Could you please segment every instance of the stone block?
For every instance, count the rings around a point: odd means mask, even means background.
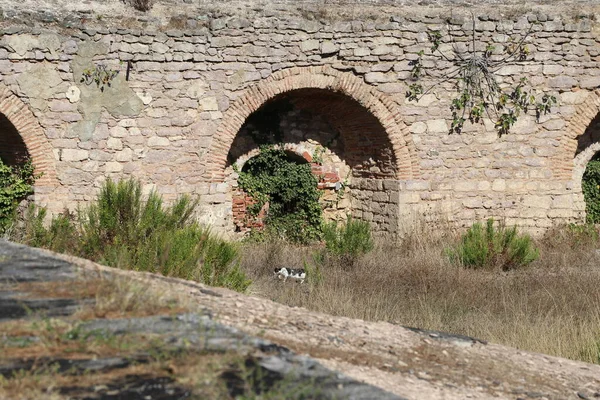
[[[148,139],[147,144],[150,147],[161,147],[168,146],[170,145],[170,141],[168,138],[164,137],[157,136],[153,136]]]
[[[373,195],[372,200],[375,202],[388,202],[389,200],[389,196],[387,192],[374,192]]]
[[[506,181],[503,179],[496,179],[492,182],[492,187],[490,188],[494,191],[499,192],[504,192],[506,189]]]
[[[128,133],[127,129],[121,126],[115,126],[110,129],[110,136],[112,136],[114,138],[122,138],[127,136],[129,134]]]
[[[355,57],[363,57],[368,56],[372,53],[371,52],[369,48],[362,47],[358,47],[353,50],[353,53]]]
[[[411,181],[406,181],[405,186],[406,190],[411,191],[425,191],[430,190],[430,183],[429,181],[425,181],[409,180]]]
[[[577,86],[577,81],[574,77],[566,76],[562,75],[564,76],[558,76],[549,80],[548,84],[551,88],[558,89],[569,89],[573,87]]]
[[[338,52],[339,50],[339,46],[333,42],[331,41],[323,41],[320,46],[320,50],[321,54],[326,55],[332,54]]]
[[[311,40],[306,40],[301,43],[300,47],[301,51],[305,53],[308,52],[319,49],[320,44],[319,40],[315,39],[309,39]]]
[[[573,196],[571,195],[557,195],[559,196],[554,196],[551,200],[551,205],[553,209],[572,209],[573,207]]]
[[[593,89],[600,88],[600,76],[596,76],[592,77],[584,77],[579,80],[579,86],[583,89]]]
[[[199,100],[199,106],[200,110],[205,111],[218,111],[218,103],[216,97],[206,97],[204,98]]]
[[[435,120],[430,120],[426,121],[427,128],[429,133],[447,133],[449,132],[449,128],[445,119],[437,119]]]
[[[130,148],[126,148],[121,151],[117,153],[116,158],[117,161],[123,162],[127,162],[132,161],[133,157],[133,152]]]
[[[121,139],[112,137],[107,140],[106,146],[108,149],[117,150],[121,150],[123,149],[123,145]]]
[[[528,195],[529,196],[524,196],[523,203],[524,206],[530,208],[535,208],[546,209],[546,210],[550,208],[552,203],[552,199],[548,196]]]
[[[551,76],[563,74],[562,73],[564,72],[564,67],[560,65],[554,64],[550,64],[548,65],[544,65],[542,70],[544,75],[553,75]]]
[[[473,181],[457,181],[454,186],[454,190],[460,192],[473,192],[477,190],[477,182]]]
[[[122,164],[118,162],[107,162],[105,165],[105,172],[110,173],[114,173],[121,172],[123,169],[123,164]]]
[[[87,160],[89,156],[89,152],[87,150],[73,149],[63,149],[61,153],[61,160],[64,161],[71,161],[73,162]]]
[[[368,83],[381,83],[390,82],[392,78],[391,76],[386,74],[382,72],[370,72],[366,74],[365,75],[365,82]]]

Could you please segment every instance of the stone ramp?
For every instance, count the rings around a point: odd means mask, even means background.
[[[83,294],[81,282],[91,282],[94,286],[97,281],[74,264],[37,249],[2,241],[0,245],[0,347],[0,374],[7,380],[15,380],[26,373],[70,377],[72,383],[58,384],[52,390],[52,395],[75,399],[171,399],[198,398],[193,379],[205,379],[201,376],[188,377],[189,384],[182,384],[183,372],[166,374],[161,372],[129,373],[140,366],[156,364],[157,357],[163,365],[171,359],[174,364],[185,363],[188,354],[198,357],[205,355],[238,355],[243,362],[242,372],[234,369],[219,374],[220,383],[227,388],[222,394],[229,394],[232,398],[249,390],[258,394],[275,390],[275,398],[296,398],[294,393],[314,393],[313,399],[402,399],[400,397],[326,368],[310,357],[298,355],[284,347],[246,333],[216,321],[210,309],[193,312],[120,318],[85,318],[79,321],[76,313],[100,300],[98,292],[92,297],[88,286]],[[99,351],[89,352],[81,348],[107,341],[126,341],[128,337],[148,339],[148,346],[135,346],[135,351]],[[79,384],[78,377],[92,375],[110,378],[103,381],[97,379],[89,386]],[[33,347],[36,354],[28,354],[27,347]],[[110,269],[101,273],[110,276]],[[209,393],[199,398],[210,398]],[[56,352],[63,346],[64,352]],[[153,353],[160,351],[159,358]],[[7,396],[0,391],[0,397]]]

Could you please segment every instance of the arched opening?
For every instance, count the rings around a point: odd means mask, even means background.
[[[4,114],[0,113],[0,159],[4,164],[12,166],[21,165],[30,159],[30,156],[24,141],[16,128]]]
[[[600,222],[600,113],[598,113],[591,121],[583,133],[577,137],[577,148],[575,156],[575,160],[581,164],[580,168],[583,172],[581,176],[581,185],[583,196],[585,202],[586,222],[595,224]]]
[[[270,99],[247,118],[235,138],[229,150],[227,158],[229,165],[243,155],[253,151],[262,145],[280,143],[308,148],[320,146],[345,162],[351,171],[352,176],[366,178],[396,178],[396,161],[391,142],[384,127],[370,112],[355,100],[345,95],[327,90],[310,88],[285,92]]]
[[[296,67],[278,71],[242,92],[226,111],[214,135],[205,158],[203,173],[208,193],[205,220],[211,222],[216,220],[216,216],[228,226],[231,212],[237,206],[230,203],[230,195],[236,188],[234,165],[240,166],[258,152],[259,145],[252,136],[265,118],[275,113],[280,120],[277,124],[267,118],[268,125],[283,128],[284,147],[307,159],[323,179],[318,186],[331,188],[331,194],[321,198],[336,203],[335,215],[351,213],[355,218],[370,222],[376,232],[396,234],[399,229],[400,180],[420,179],[419,163],[412,137],[399,114],[399,103],[366,83],[361,77],[326,66],[312,67]],[[298,122],[293,126],[287,122],[294,118],[311,122],[303,124]],[[340,189],[344,198],[337,202]],[[257,110],[262,118],[255,118]]]
[[[396,178],[396,161],[392,144],[384,127],[365,107],[346,95],[322,89],[304,88],[283,93],[273,97],[248,116],[232,143],[227,156],[227,170],[230,175],[229,182],[236,187],[236,176],[234,165],[243,172],[247,164],[265,146],[281,146],[287,151],[288,159],[300,163],[309,163],[317,188],[321,191],[320,202],[324,220],[345,220],[348,214],[353,214],[353,202],[359,212],[371,206],[363,204],[371,201],[373,188],[383,190],[382,184],[365,185],[365,181],[373,181]],[[244,215],[252,205],[252,200],[237,187],[233,200],[234,223],[238,231],[243,231],[250,227],[262,226],[267,210],[261,210],[258,220]]]

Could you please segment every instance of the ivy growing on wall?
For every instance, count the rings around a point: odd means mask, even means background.
[[[454,83],[456,95],[451,101],[452,122],[449,133],[460,133],[467,120],[473,123],[482,123],[485,117],[489,118],[494,124],[499,136],[507,134],[520,116],[527,113],[530,109],[534,109],[538,120],[541,115],[550,112],[552,106],[557,103],[556,96],[544,94],[538,99],[530,87],[526,78],[522,78],[515,84],[502,87],[498,81],[496,74],[502,67],[527,60],[530,52],[526,42],[532,31],[533,25],[519,40],[511,40],[500,49],[490,43],[479,47],[476,37],[475,18],[473,15],[472,36],[466,52],[453,47],[453,55],[446,55],[440,48],[443,37],[441,31],[429,31],[428,36],[431,46],[431,56],[437,56],[438,60],[449,63],[453,66],[447,71],[440,73],[434,68],[426,68],[423,62],[425,51],[421,50],[415,60],[410,61],[412,82],[406,95],[409,101],[417,101],[437,87],[446,82]],[[426,88],[418,81],[425,76],[436,82]]]
[[[34,168],[32,163],[28,161],[21,165],[15,166],[6,165],[0,158],[0,232],[4,232],[13,220],[19,202],[24,199],[29,195],[33,193],[33,185],[37,177],[34,173]]]
[[[306,243],[319,239],[321,235],[322,211],[319,201],[320,193],[317,187],[318,181],[312,172],[310,164],[306,163],[299,163],[287,154],[280,146],[270,145],[260,146],[260,151],[258,155],[248,160],[241,171],[237,170],[239,176],[238,181],[240,188],[253,197],[257,202],[248,209],[250,214],[256,216],[263,206],[268,202],[269,208],[265,223],[268,231],[295,242]]]
[[[595,157],[595,158],[588,163],[582,179],[582,188],[586,205],[586,222],[595,224],[600,222],[600,160]]]

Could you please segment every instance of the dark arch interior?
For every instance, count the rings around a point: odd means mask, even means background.
[[[588,126],[585,132],[577,138],[578,146],[575,155],[577,155],[583,151],[589,146],[594,143],[600,141],[600,113],[598,113]],[[597,153],[594,157],[594,159],[597,159],[598,155]]]
[[[284,150],[284,152],[288,161],[298,164],[306,164],[309,162],[301,156],[292,151],[286,150]],[[243,173],[244,172],[248,172],[248,165],[250,165],[246,162],[242,168]],[[250,159],[250,160],[255,157],[257,157],[255,156],[251,158]]]
[[[6,165],[17,165],[23,163],[29,159],[29,154],[26,146],[22,138],[17,130],[14,126],[4,114],[0,113],[0,158]]]
[[[370,113],[366,108],[348,96],[328,90],[318,89],[300,89],[278,95],[264,104],[255,112],[249,116],[235,138],[228,155],[228,165],[232,164],[241,156],[265,144],[316,142],[330,150],[351,167],[353,176],[369,178],[391,178],[396,176],[396,162],[391,143],[385,130],[377,118]]]

